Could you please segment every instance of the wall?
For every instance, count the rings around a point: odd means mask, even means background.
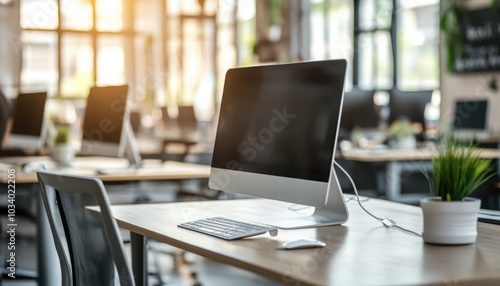
[[[440,57],[440,61],[441,73],[440,77],[441,99],[441,117],[442,123],[447,122],[453,117],[454,105],[455,100],[463,98],[474,99],[474,98],[483,99],[489,99],[489,117],[490,129],[494,137],[500,137],[500,72],[489,72],[462,74],[451,74],[446,71],[444,49],[441,44]],[[466,5],[470,8],[481,8],[491,6],[492,0],[466,0]],[[499,89],[495,92],[488,89],[488,83],[492,76],[496,78]],[[443,37],[440,42],[443,43]]]
[[[7,5],[0,5],[0,35],[1,39],[0,44],[0,86],[6,95],[11,97],[17,94],[17,89],[20,84],[20,74],[22,59],[22,46],[20,40],[21,36],[19,5],[19,1],[11,1],[13,2]]]

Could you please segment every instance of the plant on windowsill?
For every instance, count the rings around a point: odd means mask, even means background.
[[[69,166],[74,158],[74,151],[73,147],[71,143],[71,133],[69,127],[58,127],[52,143],[51,150],[51,156],[53,160],[60,164],[64,166]]]
[[[416,148],[416,138],[413,131],[411,121],[407,118],[400,118],[392,123],[389,129],[388,138],[390,147],[394,149],[403,149],[410,150]]]
[[[437,154],[432,160],[432,176],[423,171],[429,182],[431,189],[431,197],[422,199],[420,203],[423,212],[424,224],[423,238],[426,243],[459,245],[460,244],[470,244],[475,242],[477,235],[477,214],[479,210],[481,201],[478,199],[467,197],[476,189],[491,178],[494,174],[490,159],[481,159],[480,155],[481,149],[472,144],[456,140],[449,136],[444,138],[442,142],[437,148]]]

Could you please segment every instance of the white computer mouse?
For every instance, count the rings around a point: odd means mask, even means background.
[[[299,239],[297,240],[289,241],[281,244],[280,248],[283,249],[289,250],[293,249],[314,248],[319,247],[323,247],[327,244],[323,242],[318,240],[304,239]]]

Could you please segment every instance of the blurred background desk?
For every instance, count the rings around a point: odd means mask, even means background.
[[[0,162],[7,164],[12,164],[14,169],[16,169],[16,183],[37,183],[36,170],[39,164],[44,164],[47,170],[52,170],[64,173],[86,176],[94,176],[99,178],[105,182],[123,181],[154,180],[172,180],[193,179],[208,178],[210,170],[210,166],[172,161],[161,162],[158,160],[144,160],[142,168],[128,168],[128,163],[127,159],[102,157],[97,156],[81,157],[77,158],[71,167],[61,167],[55,164],[49,157],[43,156],[33,156],[31,157],[14,157],[0,158]],[[1,176],[0,183],[7,183],[7,177]]]
[[[54,248],[52,235],[41,200],[36,173],[36,169],[39,164],[45,164],[48,170],[55,170],[65,173],[87,176],[95,176],[101,179],[105,184],[122,182],[126,183],[148,181],[164,181],[194,179],[204,179],[208,178],[210,170],[209,166],[170,161],[165,162],[150,160],[144,160],[143,167],[136,169],[118,169],[127,167],[129,162],[125,159],[101,157],[83,157],[77,158],[71,167],[59,167],[52,162],[49,157],[38,157],[16,157],[0,158],[0,162],[4,164],[12,164],[16,172],[16,191],[26,190],[37,192],[36,199],[36,231],[38,263],[38,285],[56,285],[53,280],[58,275],[53,273],[54,265],[58,265],[57,255]],[[0,178],[0,184],[7,184],[8,177],[3,174]],[[104,174],[97,171],[101,169],[104,170],[109,169],[108,173]],[[141,194],[147,194],[147,190],[141,190]],[[15,204],[20,204],[22,200],[17,200]],[[123,191],[128,192],[127,188],[123,187]]]
[[[404,171],[415,172],[420,172],[425,169],[431,173],[432,169],[431,160],[436,153],[431,149],[425,149],[405,150],[389,149],[377,150],[357,149],[343,150],[341,153],[341,158],[352,161],[377,164],[381,163],[385,165],[385,174],[377,174],[377,186],[379,194],[385,195],[388,200],[410,203],[417,203],[420,198],[429,195],[428,189],[424,192],[417,194],[407,194],[403,195],[401,191],[402,174]],[[500,159],[500,149],[483,149],[481,153],[481,157],[487,159]]]

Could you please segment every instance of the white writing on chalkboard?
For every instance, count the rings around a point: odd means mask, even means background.
[[[494,27],[493,27],[492,23],[487,23],[481,26],[467,26],[466,29],[466,39],[471,42],[481,40],[490,39],[494,37],[495,35]]]
[[[480,70],[488,68],[500,68],[500,55],[493,54],[486,57],[479,56],[466,58],[460,58],[456,59],[455,63],[455,67],[458,72],[470,70]]]
[[[489,63],[491,67],[500,67],[500,55],[493,55],[489,57]]]
[[[500,10],[493,9],[490,7],[474,10],[467,10],[460,22],[460,32],[463,36],[464,44],[464,49],[462,54],[456,57],[455,61],[454,70],[457,72],[495,71],[500,70]]]
[[[494,54],[498,53],[499,49],[499,47],[495,46],[481,46],[477,47],[469,45],[468,44],[465,48],[465,52],[468,54],[473,55],[479,55],[479,54],[483,55]]]

